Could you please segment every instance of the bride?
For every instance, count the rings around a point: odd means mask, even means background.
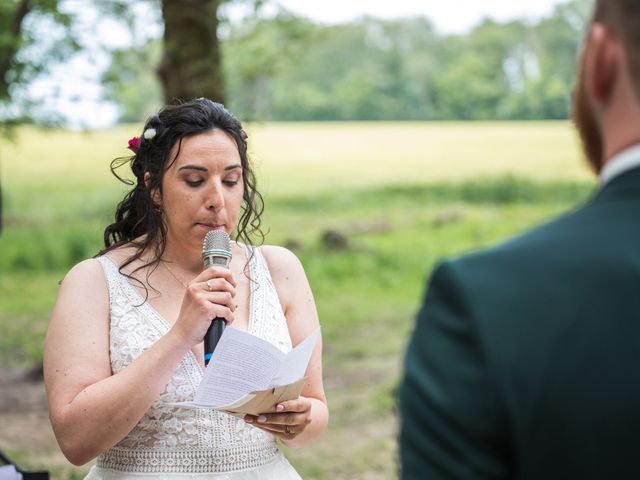
[[[317,343],[306,373],[307,381],[299,398],[276,405],[276,413],[238,418],[209,409],[182,409],[169,404],[192,400],[203,373],[203,338],[212,318],[224,318],[230,328],[245,330],[270,342],[285,353],[309,335],[319,324],[313,296],[301,264],[289,250],[273,246],[253,247],[251,237],[260,231],[261,199],[247,154],[247,139],[241,125],[223,106],[203,98],[163,109],[147,121],[141,138],[130,140],[133,188],[118,205],[114,223],[105,228],[105,249],[95,258],[86,260],[73,267],[63,279],[49,326],[45,348],[45,377],[51,422],[61,450],[70,461],[79,466],[96,459],[87,479],[156,479],[297,479],[301,478],[278,449],[278,441],[292,447],[301,447],[316,439],[327,428],[328,412],[322,381],[321,338]],[[222,229],[233,237],[230,269],[211,267],[203,271],[201,249],[206,231]],[[112,170],[126,161],[115,160]]]

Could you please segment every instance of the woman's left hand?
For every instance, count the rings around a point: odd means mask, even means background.
[[[249,415],[245,415],[244,421],[273,434],[283,440],[292,440],[305,430],[311,421],[311,409],[312,403],[308,398],[300,396],[296,399],[279,403],[276,407],[277,413],[265,413],[258,416]]]

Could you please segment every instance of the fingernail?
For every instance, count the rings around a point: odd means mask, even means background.
[[[267,419],[264,415],[260,415],[262,416],[259,416],[257,420],[259,424],[260,423],[264,423],[268,420]]]
[[[253,423],[253,418],[248,416],[247,415],[244,419],[245,422],[248,423]]]
[[[284,410],[284,406],[282,404],[278,404],[275,411],[280,412]]]

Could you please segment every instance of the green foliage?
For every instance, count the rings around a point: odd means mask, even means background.
[[[370,18],[335,26],[317,25],[283,12],[272,18],[255,19],[240,26],[232,26],[230,36],[224,43],[224,64],[231,106],[242,117],[259,119],[304,120],[498,119],[568,118],[577,49],[586,20],[586,0],[574,0],[558,7],[552,16],[532,25],[519,21],[502,24],[487,20],[466,35],[438,36],[427,19],[419,18],[388,21]]]
[[[288,120],[368,120],[424,118],[422,100],[426,97],[420,76],[430,65],[429,61],[414,61],[411,48],[433,45],[434,35],[432,25],[424,19],[384,22],[366,18],[356,23],[333,26],[312,25],[287,13],[282,13],[273,19],[261,19],[253,32],[243,25],[238,35],[232,28],[232,34],[224,45],[224,66],[230,93],[231,108],[250,118]],[[259,79],[251,89],[236,63],[245,60],[256,69],[248,78]],[[260,45],[260,55],[251,54],[250,41]],[[262,110],[247,111],[247,106],[259,102]],[[259,68],[263,58],[271,67],[267,69]],[[233,85],[242,85],[242,90],[234,90]],[[280,41],[265,41],[276,36]]]
[[[511,97],[509,101],[512,118],[539,118],[556,119],[567,118],[570,107],[570,96],[576,73],[577,53],[588,18],[591,3],[586,0],[574,0],[557,6],[552,16],[542,20],[531,28],[528,40],[519,47],[515,58],[518,68],[515,79],[521,94]]]
[[[592,3],[588,0],[569,0],[558,5],[552,14],[536,23],[514,21],[503,24],[486,20],[466,35],[438,35],[427,18],[409,18],[390,21],[368,18],[341,25],[320,25],[282,10],[268,16],[262,7],[266,0],[226,0],[248,5],[253,12],[241,22],[228,22],[221,11],[222,64],[229,107],[245,120],[405,120],[567,119],[578,48]],[[61,10],[58,0],[19,1],[7,0],[0,5],[0,71],[9,75],[0,75],[0,99],[5,101],[2,111],[6,121],[34,116],[42,120],[45,114],[26,92],[25,86],[52,65],[68,57],[79,48],[72,15]],[[157,73],[163,51],[160,38],[140,37],[141,26],[137,7],[145,7],[145,23],[162,25],[161,2],[105,0],[90,4],[104,16],[128,26],[134,39],[131,49],[113,52],[112,64],[105,76],[106,97],[121,106],[121,121],[138,121],[148,116],[163,100]],[[14,20],[21,4],[30,5],[19,34],[14,33]],[[161,70],[167,75],[172,71],[168,67]]]
[[[272,19],[268,20],[253,17],[231,31],[229,39],[223,43],[224,72],[227,78],[226,82],[231,109],[242,118],[249,120],[256,118],[266,119],[271,115],[272,107],[269,95],[265,88],[269,85],[270,79],[279,75],[292,65],[295,59],[303,55],[308,37],[313,36],[314,28],[309,22],[295,17],[285,12],[281,12]]]
[[[253,12],[240,22],[225,22],[221,30],[222,64],[229,108],[245,120],[473,120],[502,119],[564,119],[568,117],[578,49],[591,6],[591,0],[570,0],[557,6],[551,15],[534,23],[519,20],[503,23],[486,20],[465,35],[439,35],[426,17],[385,20],[366,17],[340,25],[315,24],[282,9],[267,16],[259,5],[254,4]],[[107,79],[109,98],[123,106],[123,120],[143,119],[160,98],[158,82],[154,77],[160,54],[159,40],[152,39],[147,44],[134,46],[128,51],[116,52]]]
[[[105,73],[103,79],[107,99],[119,105],[120,109],[119,121],[125,123],[143,121],[156,112],[163,102],[163,95],[161,86],[155,70],[160,61],[162,49],[161,43],[157,40],[149,40],[143,45],[113,52],[111,65]]]
[[[58,121],[58,113],[43,110],[27,90],[27,85],[41,75],[52,65],[68,58],[79,49],[75,30],[71,29],[73,17],[60,9],[59,0],[4,0],[0,5],[0,125],[8,125],[35,117],[44,123]]]

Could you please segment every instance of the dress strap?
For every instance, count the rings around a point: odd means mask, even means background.
[[[250,310],[252,321],[248,331],[253,334],[269,341],[286,353],[291,349],[291,340],[288,330],[286,318],[265,258],[260,247],[248,247],[250,274],[250,283],[251,293]]]
[[[97,258],[103,269],[107,283],[110,301],[110,305],[112,305],[113,300],[116,296],[116,291],[118,287],[120,281],[121,275],[117,266],[108,256],[102,255]]]

